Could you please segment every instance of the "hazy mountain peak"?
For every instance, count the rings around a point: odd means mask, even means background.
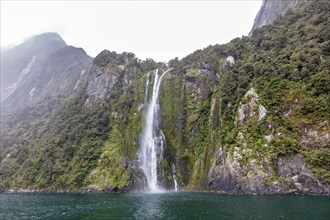
[[[13,111],[19,108],[23,108],[27,106],[35,103],[43,98],[52,94],[60,94],[65,97],[74,92],[73,88],[84,80],[80,79],[82,71],[86,71],[88,65],[91,59],[82,48],[76,48],[72,46],[68,46],[58,33],[50,32],[34,36],[30,38],[21,44],[8,50],[1,54],[1,107],[3,111],[8,110]]]
[[[60,35],[58,33],[54,32],[45,32],[47,33],[43,33],[39,35],[36,35],[29,39],[29,40],[38,41],[39,43],[44,41],[48,42],[55,41],[61,44],[66,45],[67,45]]]

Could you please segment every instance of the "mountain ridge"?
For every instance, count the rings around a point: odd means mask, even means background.
[[[51,94],[63,95],[67,97],[73,94],[74,86],[79,82],[84,83],[87,79],[85,76],[80,79],[82,70],[87,71],[88,67],[91,62],[91,59],[82,48],[77,48],[67,45],[61,37],[56,33],[45,33],[33,37],[14,48],[8,50],[1,55],[1,107],[2,113],[14,112],[19,109],[24,109],[26,106],[33,105],[37,102],[43,100],[48,96],[52,96]],[[81,66],[80,70],[75,70],[73,74],[77,76],[75,77],[69,73],[69,69],[76,69]],[[57,87],[52,81],[57,80]],[[64,90],[59,92],[61,86]],[[14,65],[14,63],[19,63],[19,65]],[[65,88],[67,83],[69,88]],[[62,79],[64,82],[60,82]],[[66,85],[60,85],[64,83]]]
[[[214,190],[227,193],[242,194],[318,194],[329,195],[330,170],[329,109],[329,66],[326,61],[329,57],[329,35],[327,28],[329,2],[320,0],[315,4],[306,2],[278,19],[272,24],[254,30],[252,36],[233,39],[229,44],[211,46],[195,52],[180,60],[174,58],[167,65],[150,60],[140,61],[131,53],[118,54],[105,49],[91,62],[86,81],[78,86],[77,92],[60,101],[51,99],[46,100],[57,103],[30,106],[13,120],[1,124],[3,135],[1,144],[0,171],[1,189],[19,188],[56,190],[61,189],[81,189],[94,191],[123,192],[145,189],[147,185],[145,177],[140,167],[138,155],[146,105],[146,90],[151,95],[156,69],[160,72],[170,69],[163,79],[159,99],[160,120],[158,124],[165,136],[163,160],[158,163],[164,169],[159,182],[166,189],[174,189],[173,174],[175,174],[180,188],[190,190]],[[48,106],[58,106],[49,112]]]

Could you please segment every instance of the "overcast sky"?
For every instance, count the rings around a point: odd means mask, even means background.
[[[221,1],[106,1],[1,1],[1,47],[16,43],[27,37],[45,32],[56,32],[60,34],[67,44],[78,47],[82,47],[90,56],[94,57],[104,49],[119,52],[127,51],[136,54],[140,59],[151,58],[157,61],[167,61],[176,57],[181,58],[196,50],[201,49],[210,45],[227,43],[233,38],[248,34],[253,24],[254,19],[261,6],[261,0]]]

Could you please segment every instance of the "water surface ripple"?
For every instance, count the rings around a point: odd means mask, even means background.
[[[188,219],[215,219],[219,220],[224,219],[294,219],[301,220],[305,219],[322,220],[330,220],[330,197],[314,196],[255,196],[223,195],[215,193],[210,193],[174,192],[172,193],[141,193],[119,194],[81,194],[69,193],[65,194],[45,193],[4,193],[0,194],[0,219],[4,220],[9,219]]]

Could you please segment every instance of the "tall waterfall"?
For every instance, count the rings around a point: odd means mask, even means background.
[[[159,92],[162,79],[166,72],[165,72],[159,77],[158,68],[155,72],[152,94],[151,98],[147,105],[147,109],[145,121],[145,126],[141,138],[141,147],[140,158],[142,170],[143,170],[149,185],[150,191],[157,191],[161,190],[161,186],[159,183],[157,172],[159,168],[158,169],[158,165],[163,157],[163,144],[165,140],[165,136],[159,127],[159,113],[160,107],[158,101]],[[149,78],[149,73],[148,76],[146,90],[148,90]],[[144,93],[147,95],[147,91]]]

